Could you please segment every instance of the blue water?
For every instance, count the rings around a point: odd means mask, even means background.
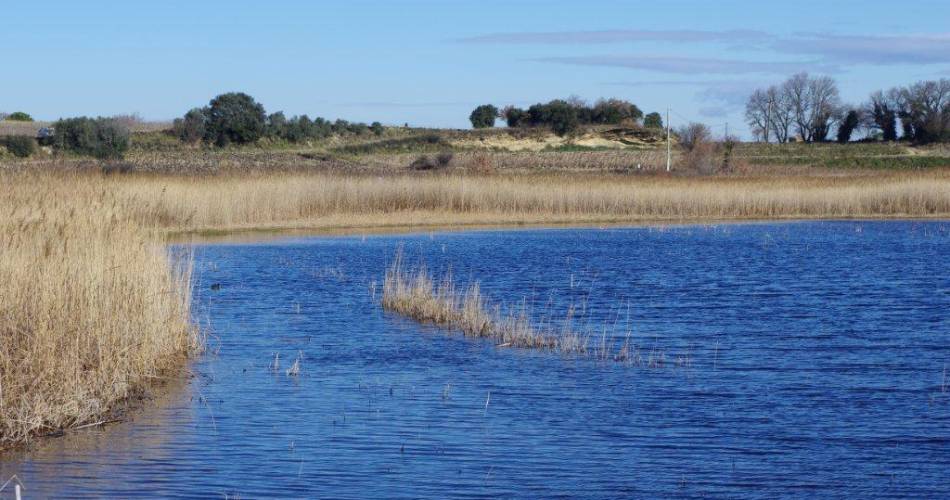
[[[196,376],[149,404],[129,422],[75,433],[0,457],[2,480],[16,473],[30,497],[238,496],[245,497],[734,497],[950,498],[950,372],[950,222],[816,222],[611,229],[497,231],[291,239],[253,244],[216,244],[196,247],[196,318],[210,332],[208,352],[191,366]],[[628,334],[643,352],[665,352],[666,364],[651,367],[497,347],[384,313],[377,304],[384,271],[400,246],[409,265],[424,261],[436,273],[451,270],[458,282],[478,281],[496,303],[526,304],[537,321],[562,319],[573,304],[575,329],[596,331],[591,343],[614,342]],[[284,372],[299,357],[301,372],[296,378]]]

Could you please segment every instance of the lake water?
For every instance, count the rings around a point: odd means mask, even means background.
[[[192,364],[196,377],[167,390],[127,422],[47,440],[29,450],[0,455],[2,479],[18,474],[29,497],[239,496],[328,497],[776,497],[780,496],[945,498],[950,496],[950,357],[950,223],[852,221],[597,229],[447,232],[391,236],[298,238],[251,244],[217,244],[196,247],[196,317],[210,332],[208,353]],[[479,281],[489,298],[509,304],[526,303],[536,318],[562,318],[573,304],[575,326],[619,339],[628,333],[644,352],[665,352],[667,363],[654,368],[543,352],[500,348],[382,312],[378,303],[384,271],[400,246],[409,264],[423,261],[436,272],[450,269],[458,282]],[[299,376],[284,373],[299,358]]]

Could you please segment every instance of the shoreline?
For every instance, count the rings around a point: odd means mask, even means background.
[[[942,221],[950,222],[950,213],[925,215],[869,215],[816,217],[798,216],[752,218],[746,217],[724,218],[652,219],[636,219],[610,218],[586,220],[544,221],[529,220],[511,221],[407,223],[391,223],[339,225],[261,226],[221,229],[174,230],[163,233],[167,245],[251,243],[271,241],[290,238],[407,235],[434,232],[460,232],[526,230],[615,229],[677,226],[758,224],[808,222],[829,222]]]

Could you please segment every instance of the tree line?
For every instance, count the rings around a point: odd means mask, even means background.
[[[243,144],[252,143],[264,138],[278,139],[296,143],[337,135],[349,134],[362,135],[371,133],[378,136],[382,135],[385,129],[381,122],[373,122],[370,126],[363,123],[354,123],[339,119],[333,122],[319,117],[311,119],[306,114],[289,118],[281,111],[267,115],[264,107],[248,94],[233,92],[219,95],[212,99],[206,107],[190,109],[182,118],[176,119],[173,124],[173,133],[182,141],[188,143],[202,142],[222,147],[232,144]]]
[[[576,96],[566,99],[557,99],[544,103],[537,103],[525,109],[512,106],[507,106],[501,109],[489,104],[479,106],[468,116],[473,128],[480,129],[494,127],[497,119],[502,119],[509,128],[547,127],[559,136],[572,135],[583,125],[617,125],[626,124],[657,128],[664,128],[661,115],[655,112],[645,115],[639,107],[628,101],[614,98],[608,99],[599,99],[591,105]]]
[[[825,142],[833,139],[843,143],[849,142],[857,131],[866,131],[866,140],[896,141],[900,139],[923,144],[950,140],[950,80],[922,81],[906,86],[876,91],[863,103],[856,105],[843,104],[835,79],[825,76],[813,77],[804,72],[792,76],[782,83],[753,91],[746,104],[745,117],[756,140],[784,142],[799,140],[806,142]]]

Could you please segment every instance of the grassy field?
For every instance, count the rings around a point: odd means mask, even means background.
[[[483,133],[485,147],[471,146],[471,135],[452,133],[437,141],[409,137],[428,145],[403,147],[406,137],[334,140],[321,144],[276,144],[220,150],[184,147],[167,136],[151,132],[137,134],[132,151],[125,161],[101,163],[90,159],[41,155],[29,160],[0,159],[0,357],[0,446],[21,443],[37,435],[99,421],[121,402],[177,368],[201,344],[190,320],[190,273],[167,255],[167,238],[267,229],[329,231],[511,224],[590,224],[760,219],[950,217],[950,169],[943,167],[946,150],[910,148],[902,145],[739,145],[735,168],[725,174],[703,176],[678,168],[667,175],[664,154],[654,146],[552,145],[542,138]],[[419,156],[452,153],[444,168],[419,172],[409,167]],[[498,145],[509,139],[542,146],[509,151]],[[432,298],[438,302],[438,290],[430,287]]]

